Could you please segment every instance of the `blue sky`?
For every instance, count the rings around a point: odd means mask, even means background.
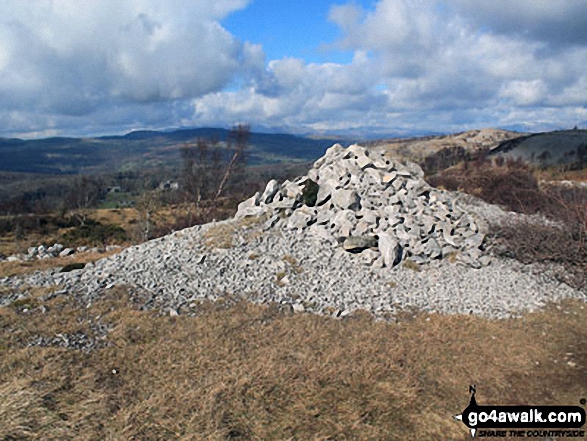
[[[0,137],[78,136],[125,133],[130,130],[212,126],[229,127],[243,121],[260,131],[381,136],[430,132],[452,132],[485,127],[513,128],[534,131],[587,126],[587,2],[583,0],[380,0],[279,2],[267,0],[77,0],[1,0],[0,5]]]
[[[321,63],[326,62],[349,63],[353,55],[352,51],[345,51],[326,47],[342,36],[340,29],[333,23],[328,20],[330,8],[337,3],[327,0],[301,1],[254,0],[244,9],[236,12],[221,22],[229,31],[242,40],[256,42],[262,42],[264,50],[268,59],[279,59],[285,56],[302,58],[307,62]],[[354,2],[367,8],[373,6],[374,1]]]

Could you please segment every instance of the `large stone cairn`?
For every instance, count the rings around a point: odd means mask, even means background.
[[[267,216],[266,229],[281,228],[288,230],[303,230],[341,245],[346,251],[358,254],[364,263],[378,267],[392,267],[407,259],[419,264],[448,257],[477,268],[490,262],[482,251],[486,227],[482,221],[465,212],[456,205],[454,194],[433,188],[424,181],[422,168],[412,163],[400,164],[388,158],[385,154],[356,145],[345,148],[336,143],[313,166],[307,176],[279,184],[275,179],[268,183],[264,192],[256,194],[239,205],[236,217]]]

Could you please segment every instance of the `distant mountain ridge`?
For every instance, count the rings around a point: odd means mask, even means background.
[[[228,138],[229,130],[218,128],[194,128],[161,131],[141,130],[130,132],[124,135],[83,138],[59,137],[31,140],[0,138],[0,171],[27,173],[68,174],[124,170],[153,167],[170,166],[176,167],[181,163],[180,148],[186,144],[202,139],[217,139],[222,147]],[[530,134],[488,128],[452,134],[376,140],[361,143],[368,147],[383,150],[400,159],[422,162],[427,156],[446,148],[460,147],[468,151],[487,149],[491,154],[517,158],[539,164],[553,165],[576,162],[582,156],[587,157],[587,130],[567,130]],[[250,137],[249,164],[266,164],[282,162],[311,162],[322,156],[325,150],[336,142],[349,145],[359,140],[319,137],[306,137],[292,134],[260,133],[252,132]]]
[[[230,130],[215,128],[199,128],[168,131],[151,131],[147,130],[135,131],[119,136],[105,136],[89,138],[58,137],[30,140],[0,138],[0,171],[59,174],[102,171],[122,168],[153,167],[180,164],[180,149],[185,143],[194,142],[200,138],[208,139],[215,138],[223,144],[227,139]],[[269,163],[283,161],[311,161],[321,156],[337,139],[313,139],[287,134],[269,134],[252,132],[250,138],[249,160],[253,164]]]

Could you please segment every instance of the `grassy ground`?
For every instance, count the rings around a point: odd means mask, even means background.
[[[170,317],[132,307],[124,287],[110,290],[105,298],[87,309],[62,296],[46,302],[35,300],[0,309],[0,439],[87,440],[272,440],[419,439],[470,440],[464,425],[450,418],[467,407],[469,384],[476,384],[479,404],[579,404],[580,398],[587,398],[587,306],[575,301],[515,320],[493,321],[470,316],[406,315],[394,323],[385,323],[360,314],[341,320],[284,311],[276,306],[258,306],[243,302],[194,305],[195,316]],[[110,345],[88,352],[60,347],[26,347],[40,335],[51,339],[57,334],[72,336],[81,334]],[[111,327],[106,340],[99,340],[98,325]]]
[[[66,257],[43,260],[20,261],[12,262],[4,261],[0,262],[0,277],[10,277],[28,274],[37,270],[42,271],[47,270],[52,268],[63,267],[70,264],[77,263],[85,263],[94,262],[98,260],[109,256],[120,251],[112,251],[108,252],[91,252],[79,253]]]

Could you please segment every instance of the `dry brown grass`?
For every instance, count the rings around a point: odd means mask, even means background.
[[[229,223],[220,223],[212,225],[202,234],[204,245],[210,249],[221,248],[225,249],[232,248],[238,235],[245,240],[252,240],[262,234],[259,230],[255,228],[267,220],[265,216],[258,217],[248,217]]]
[[[0,277],[7,277],[18,276],[31,273],[38,270],[43,271],[53,268],[62,267],[74,263],[86,263],[93,262],[120,252],[120,249],[115,251],[96,253],[91,252],[79,253],[66,257],[60,257],[49,259],[36,259],[29,261],[22,261],[12,262],[4,261],[0,262]]]
[[[587,182],[587,169],[569,170],[562,170],[559,168],[549,168],[547,169],[540,169],[535,172],[537,176],[540,181],[559,181],[566,180],[578,182]]]
[[[470,439],[465,427],[450,417],[466,407],[468,384],[475,383],[480,403],[578,404],[587,392],[587,352],[585,347],[587,311],[583,303],[571,302],[517,320],[493,321],[470,316],[408,315],[398,323],[375,322],[364,313],[338,320],[307,314],[290,314],[275,306],[200,304],[197,316],[164,317],[152,312],[138,311],[129,307],[124,290],[112,289],[104,300],[82,310],[62,296],[47,302],[45,314],[39,308],[25,314],[15,307],[0,308],[0,439],[87,440],[225,440],[427,439],[460,440]],[[113,326],[108,338],[111,346],[86,353],[74,349],[25,347],[34,336],[82,331],[91,336],[95,321]]]

